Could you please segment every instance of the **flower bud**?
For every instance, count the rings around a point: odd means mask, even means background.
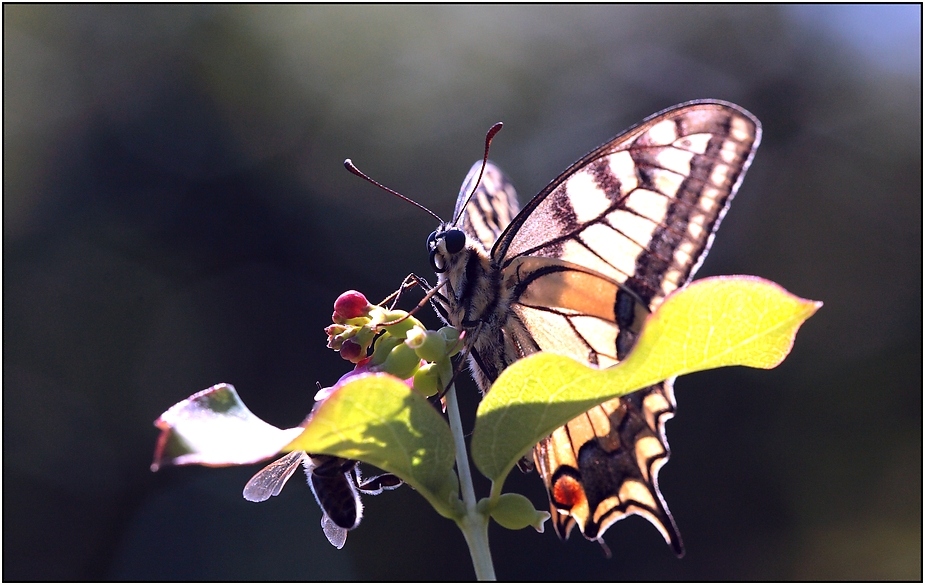
[[[405,342],[413,349],[417,349],[424,343],[426,336],[426,331],[421,327],[413,327],[405,334]]]
[[[340,350],[340,354],[342,358],[353,363],[356,363],[366,357],[365,352],[362,346],[352,339],[347,339],[343,341]]]
[[[549,513],[536,510],[530,500],[522,495],[514,493],[507,493],[500,496],[491,510],[491,517],[502,526],[511,530],[518,530],[530,526],[539,532],[543,532],[545,521],[550,517]],[[480,501],[479,508],[485,507]]]
[[[325,333],[330,337],[334,337],[343,333],[347,328],[342,324],[332,324],[325,328]]]
[[[406,379],[410,377],[417,371],[421,364],[421,360],[414,351],[404,343],[399,343],[389,353],[384,363],[374,369],[377,371],[388,373],[402,379]]]
[[[413,389],[424,396],[429,397],[443,390],[440,384],[438,367],[432,363],[422,364],[413,377]]]
[[[383,364],[394,347],[400,344],[404,341],[386,334],[381,336],[375,341],[373,353],[371,357],[370,363],[377,366]]]
[[[389,334],[400,338],[404,338],[409,330],[415,327],[419,327],[423,329],[422,323],[418,320],[404,311],[395,310],[384,314],[382,322],[387,323],[394,321],[399,321],[391,325],[386,325],[384,328]]]
[[[370,304],[365,296],[359,292],[352,289],[341,294],[336,300],[334,304],[334,311],[332,319],[336,324],[345,320],[365,316],[369,313]]]
[[[406,339],[406,344],[414,350],[420,358],[428,362],[434,362],[446,358],[446,340],[439,332],[433,331],[425,331],[420,328],[414,328],[410,330]]]
[[[325,332],[327,335],[327,347],[335,350],[336,351],[340,349],[344,338],[341,336],[345,333],[346,329],[343,325],[336,324],[325,327]]]
[[[455,356],[463,348],[462,337],[459,330],[450,326],[445,326],[438,330],[444,339],[446,344],[446,353],[448,357]]]

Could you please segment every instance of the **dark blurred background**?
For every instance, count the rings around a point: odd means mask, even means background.
[[[366,172],[443,215],[451,213],[458,187],[494,121],[506,122],[491,151],[527,200],[579,156],[651,113],[693,98],[719,98],[741,104],[764,122],[763,143],[700,275],[755,274],[826,305],[802,328],[790,359],[775,370],[724,369],[685,377],[677,382],[678,416],[667,425],[673,456],[661,475],[661,487],[684,537],[688,555],[677,561],[654,528],[637,516],[619,523],[606,534],[613,558],[579,536],[563,544],[550,532],[490,530],[497,574],[505,580],[866,580],[922,578],[922,140],[921,15],[920,6],[477,6],[5,6],[4,10],[3,303],[3,579],[8,580],[467,580],[474,576],[461,533],[409,488],[366,499],[366,519],[339,552],[324,541],[318,509],[303,481],[293,481],[277,499],[258,505],[241,498],[242,486],[258,468],[172,468],[150,473],[158,415],[176,402],[217,382],[231,382],[254,413],[278,426],[295,426],[311,407],[316,381],[328,386],[346,365],[325,346],[324,332],[337,294],[351,287],[382,299],[410,272],[431,274],[423,244],[434,223],[427,215],[348,174],[340,165],[349,156]],[[506,487],[547,506],[539,478],[515,472]],[[465,409],[475,409],[475,388],[467,381]]]

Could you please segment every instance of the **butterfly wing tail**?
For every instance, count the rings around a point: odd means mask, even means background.
[[[657,475],[660,468],[668,460],[669,451],[663,430],[664,421],[674,414],[674,404],[670,382],[665,382],[620,398],[609,401],[572,420],[538,445],[534,454],[537,466],[548,480],[547,487],[553,525],[559,537],[566,540],[576,524],[584,536],[590,540],[600,541],[607,529],[619,520],[633,514],[641,515],[656,527],[676,554],[682,557],[684,550],[680,534],[658,488]]]

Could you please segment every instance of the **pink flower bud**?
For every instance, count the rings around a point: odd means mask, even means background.
[[[354,290],[350,290],[341,294],[334,303],[334,323],[338,322],[337,316],[342,320],[351,319],[367,315],[370,305],[366,297],[360,292]]]
[[[343,341],[340,351],[340,354],[343,359],[350,361],[354,363],[365,357],[365,353],[360,345],[351,339]]]

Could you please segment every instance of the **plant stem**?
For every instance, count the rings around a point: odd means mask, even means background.
[[[455,385],[451,385],[445,396],[450,427],[454,441],[457,469],[463,501],[466,511],[466,515],[457,522],[465,537],[473,563],[477,580],[496,580],[488,542],[488,516],[478,512],[459,411],[458,403],[455,394]]]

